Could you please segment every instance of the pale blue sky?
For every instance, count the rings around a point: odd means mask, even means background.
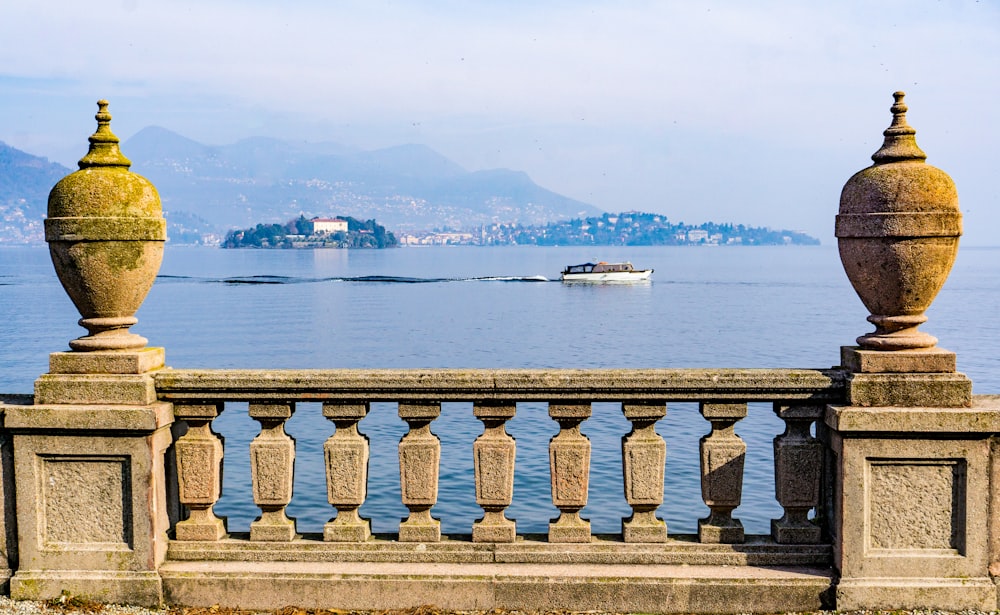
[[[543,186],[610,211],[635,209],[665,213],[677,222],[728,221],[805,230],[831,244],[840,188],[852,173],[868,165],[888,122],[893,90],[906,90],[910,121],[930,163],[949,172],[958,184],[969,245],[1000,245],[1000,193],[995,145],[1000,139],[995,109],[1000,87],[1000,2],[900,0],[896,1],[614,2],[609,1],[461,2],[174,0],[111,0],[98,4],[67,0],[5,4],[0,29],[0,141],[70,165],[85,152],[98,97],[110,99],[114,131],[124,140],[146,125],[160,125],[207,144],[222,144],[258,134],[371,148],[413,142],[429,145],[471,170],[498,167],[522,169]]]

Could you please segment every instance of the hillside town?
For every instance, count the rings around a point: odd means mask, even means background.
[[[529,226],[512,223],[497,223],[480,226],[472,230],[439,229],[425,232],[410,232],[399,234],[399,244],[405,246],[458,245],[478,245],[489,246],[512,245],[567,246],[593,245],[819,245],[819,240],[799,231],[781,230],[737,224],[708,222],[695,225],[670,222],[665,215],[640,212],[624,212],[616,214],[607,213],[600,216],[556,222],[540,226]]]

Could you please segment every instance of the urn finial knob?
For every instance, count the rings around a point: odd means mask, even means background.
[[[915,140],[916,130],[907,123],[906,114],[908,107],[904,102],[905,92],[897,91],[893,94],[895,103],[890,108],[893,114],[892,123],[883,133],[884,137],[884,142],[881,148],[871,156],[872,160],[877,164],[882,164],[907,160],[922,161],[927,158],[926,154],[920,149]]]
[[[109,101],[102,99],[97,102],[99,110],[95,117],[98,123],[97,131],[88,138],[90,145],[89,152],[77,163],[80,169],[95,167],[111,167],[115,166],[129,168],[132,162],[122,154],[119,148],[119,138],[111,132],[110,124],[112,117],[108,111]]]

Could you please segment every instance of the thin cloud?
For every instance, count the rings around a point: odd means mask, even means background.
[[[17,146],[35,145],[78,152],[80,139],[92,130],[93,100],[111,98],[116,130],[124,139],[147,124],[159,124],[206,143],[221,143],[256,134],[320,141],[340,139],[363,148],[422,141],[470,168],[506,167],[524,170],[546,187],[606,208],[656,207],[711,217],[754,208],[754,215],[770,220],[797,219],[809,230],[826,229],[829,203],[801,205],[804,178],[831,177],[815,189],[832,191],[878,147],[894,89],[908,90],[912,122],[932,160],[963,177],[962,198],[977,206],[995,193],[980,161],[993,158],[986,145],[1000,138],[995,122],[983,120],[977,106],[1000,95],[1000,7],[994,4],[915,1],[804,3],[782,0],[759,2],[640,2],[574,1],[497,3],[352,1],[343,2],[177,1],[126,0],[94,7],[70,0],[7,6],[0,27],[0,106],[20,122],[0,128],[0,139]],[[751,193],[699,188],[699,167],[754,187]],[[771,166],[798,177],[795,190],[766,180]],[[749,168],[737,155],[793,157]],[[728,151],[701,151],[699,138],[718,147],[739,142]],[[685,170],[655,173],[664,164]]]

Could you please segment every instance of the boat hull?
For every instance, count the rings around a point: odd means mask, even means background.
[[[653,270],[648,270],[619,271],[601,272],[575,273],[565,273],[561,274],[561,278],[562,282],[574,283],[578,282],[589,283],[624,283],[645,281],[649,280]]]

